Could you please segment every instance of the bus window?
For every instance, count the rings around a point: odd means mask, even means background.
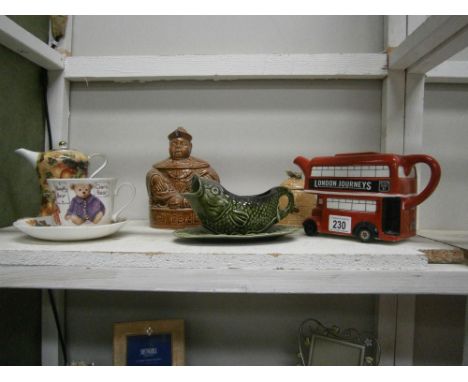
[[[339,204],[338,199],[328,199],[327,202],[327,208],[332,209],[339,209]]]
[[[347,199],[327,198],[327,208],[332,209],[336,209],[348,211],[371,212],[376,212],[376,201],[370,200],[351,199]]]
[[[312,167],[311,172],[311,177],[348,177],[355,178],[359,177],[374,178],[378,177],[387,178],[390,176],[390,171],[387,165],[358,165],[354,166],[316,166]]]
[[[353,210],[363,212],[367,211],[366,210],[366,201],[362,200],[355,200],[353,204]]]

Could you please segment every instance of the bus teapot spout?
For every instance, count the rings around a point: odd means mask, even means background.
[[[308,159],[302,156],[299,156],[295,158],[293,163],[294,163],[300,167],[304,174],[306,179],[308,176],[310,171],[311,163],[310,159]]]

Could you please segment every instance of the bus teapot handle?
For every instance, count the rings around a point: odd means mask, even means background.
[[[441,169],[439,163],[432,157],[428,155],[417,154],[415,155],[408,155],[404,157],[405,161],[403,166],[406,174],[410,174],[409,173],[416,163],[423,163],[429,166],[431,170],[431,175],[428,183],[422,192],[415,196],[411,197],[407,199],[403,202],[403,209],[410,209],[420,204],[428,198],[433,192],[437,186],[440,180],[441,174]]]

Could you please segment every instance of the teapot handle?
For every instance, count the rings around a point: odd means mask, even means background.
[[[419,163],[423,163],[429,166],[431,170],[430,178],[428,183],[422,192],[415,196],[409,198],[404,202],[403,207],[405,209],[409,209],[415,207],[421,203],[425,200],[430,196],[437,186],[440,180],[441,174],[441,169],[439,163],[432,157],[428,155],[407,155],[405,158],[406,162],[404,167],[407,174],[415,164]]]
[[[102,154],[98,153],[93,153],[88,156],[89,161],[91,158],[98,157],[102,158],[104,160],[102,164],[88,177],[92,178],[96,175],[106,166],[108,162],[106,156]]]
[[[278,209],[278,221],[281,220],[287,216],[294,208],[294,196],[291,191],[286,188],[282,187],[284,188],[280,188],[279,196],[278,201],[281,196],[286,195],[288,198],[288,202],[287,206],[283,209]]]

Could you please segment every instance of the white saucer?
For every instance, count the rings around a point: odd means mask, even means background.
[[[27,223],[27,221],[35,218],[22,218],[12,224],[18,229],[29,236],[39,239],[54,241],[72,241],[89,240],[104,237],[112,234],[118,231],[126,224],[126,220],[115,222],[110,224],[94,225],[70,226],[34,226]]]

